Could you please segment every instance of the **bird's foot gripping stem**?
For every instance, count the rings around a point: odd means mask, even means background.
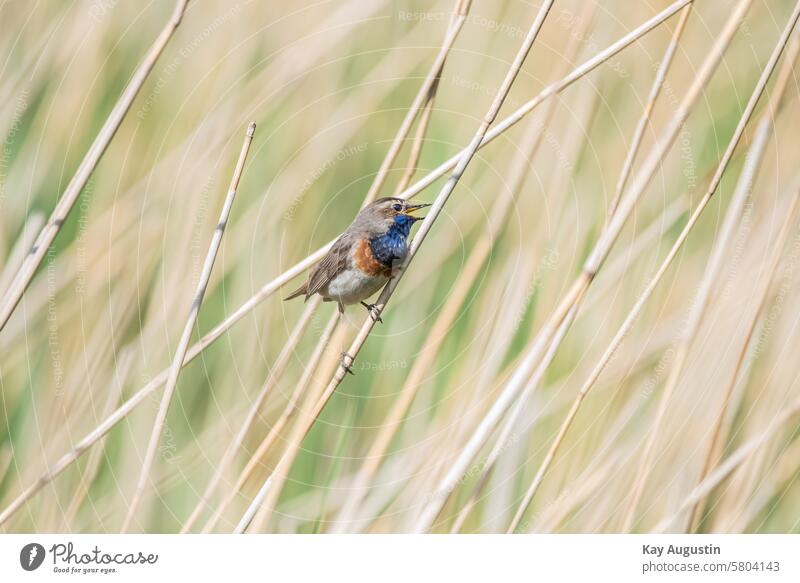
[[[354,375],[351,367],[355,359],[347,352],[343,351],[340,356],[340,364],[347,374],[348,373]]]
[[[383,323],[383,321],[380,315],[380,311],[377,304],[368,304],[362,301],[361,303],[369,312],[373,320],[373,321]]]

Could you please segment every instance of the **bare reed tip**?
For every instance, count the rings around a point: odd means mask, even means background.
[[[256,124],[255,122],[251,122],[248,126],[247,132],[247,136],[252,138],[254,134],[256,128]]]

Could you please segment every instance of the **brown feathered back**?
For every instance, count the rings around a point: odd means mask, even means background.
[[[308,280],[299,288],[284,299],[287,300],[292,299],[301,295],[305,295],[305,300],[325,287],[336,275],[347,267],[348,255],[350,251],[353,238],[352,234],[347,230],[332,246],[328,253],[324,256],[322,260],[312,268]]]

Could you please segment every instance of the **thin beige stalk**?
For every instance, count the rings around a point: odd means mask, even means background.
[[[762,528],[770,515],[769,508],[774,500],[784,498],[791,492],[797,481],[797,461],[800,457],[800,440],[796,439],[783,450],[771,469],[768,476],[764,477],[764,483],[757,489],[745,508],[741,510],[729,532],[740,533],[762,532]]]
[[[64,515],[63,521],[66,532],[74,531],[72,523],[100,467],[104,451],[101,446],[93,450],[87,461],[86,466],[81,476],[81,480]],[[113,387],[108,392],[106,402],[103,408],[103,416],[109,415],[117,403],[124,388],[124,383],[133,361],[133,351],[125,350],[117,362],[117,366],[114,375]]]
[[[499,458],[500,454],[506,449],[515,422],[524,407],[525,396],[520,401],[509,419],[501,431],[485,463],[481,467],[481,473],[473,487],[470,495],[451,526],[450,533],[458,532],[477,501],[478,495],[490,476],[495,464]],[[579,47],[592,20],[595,8],[595,4],[587,4],[578,18],[581,25],[573,34],[564,55],[564,65],[572,60]],[[555,102],[550,100],[548,108],[544,116],[542,136],[545,132],[555,108]],[[526,396],[534,390],[536,383],[529,383],[525,390]],[[565,333],[569,325],[562,325],[559,331]],[[537,142],[533,151],[537,150],[540,142]]]
[[[33,212],[28,218],[23,226],[21,235],[17,240],[8,255],[4,265],[0,274],[0,292],[5,291],[13,277],[16,271],[22,263],[26,254],[33,244],[37,233],[41,230],[45,223],[45,216],[39,212]]]
[[[698,484],[702,482],[710,472],[715,462],[719,458],[723,434],[723,428],[734,389],[737,383],[742,366],[749,350],[751,341],[761,314],[767,302],[768,294],[780,261],[782,251],[792,227],[797,210],[800,193],[795,193],[790,208],[777,240],[760,289],[757,294],[758,304],[748,323],[746,333],[735,365],[723,395],[721,408],[715,420],[701,471],[698,480]],[[689,520],[689,533],[697,530],[702,516],[701,512],[705,505],[705,496],[695,503],[691,510]]]
[[[485,137],[489,127],[494,121],[512,86],[553,4],[553,0],[544,1],[491,105],[470,144],[460,159],[452,174],[434,201],[410,247],[408,257],[399,273],[391,279],[382,292],[376,303],[378,317],[381,313],[441,211]],[[341,365],[320,399],[311,415],[298,433],[296,441],[292,442],[270,477],[265,482],[251,506],[242,518],[235,532],[241,533],[247,529],[258,507],[263,514],[269,514],[274,507],[280,492],[280,487],[270,487],[274,476],[286,476],[294,459],[292,451],[297,449],[325,405],[346,374],[375,324],[375,319],[369,315],[348,351],[343,357]]]
[[[305,413],[305,415],[298,416],[290,434],[286,440],[287,448],[281,455],[280,461],[287,459],[289,468],[300,451],[300,444],[307,431],[307,427],[317,416],[315,407],[320,401],[325,384],[320,383],[309,393],[307,401],[314,417],[301,410],[297,410],[297,413]],[[263,505],[251,503],[242,520],[252,521],[253,530],[260,531],[265,521],[269,518],[269,514]],[[276,475],[273,470],[267,479],[271,486],[271,492],[280,493],[289,477],[288,471]],[[324,349],[330,354],[339,352],[334,348],[338,344],[331,344]],[[257,497],[267,495],[262,486]],[[326,378],[335,371],[329,368],[323,378]],[[266,444],[263,450],[263,456],[268,452],[270,446]],[[277,430],[270,433],[274,439],[278,434]],[[252,462],[260,459],[254,456]],[[308,373],[313,377],[314,370]],[[340,337],[343,341],[344,334]],[[250,514],[255,510],[255,515]]]
[[[123,533],[128,531],[146,487],[151,480],[150,475],[166,417],[178,380],[197,318],[210,278],[217,254],[219,250],[235,197],[256,127],[256,123],[249,123],[246,134],[217,225],[214,231],[202,271],[183,330],[171,365],[169,374],[152,430],[148,446],[144,457],[140,474],[134,495],[129,505],[127,514],[121,529]]]
[[[514,436],[513,431],[520,416],[524,410],[528,400],[536,390],[546,368],[554,357],[558,343],[567,332],[574,318],[576,311],[574,307],[567,315],[555,335],[555,340],[550,346],[542,362],[526,385],[514,408],[503,425],[493,446],[481,467],[481,471],[466,502],[457,515],[450,529],[450,533],[456,533],[460,531],[466,519],[478,500],[478,495],[486,484],[501,454],[511,445],[518,440],[519,436]],[[440,505],[443,510],[447,500],[455,490],[451,490]]]
[[[657,71],[650,90],[646,104],[637,125],[620,174],[617,181],[613,198],[609,204],[606,222],[614,214],[631,173],[633,166],[654,109],[655,103],[663,88],[665,79],[671,65],[692,8],[690,3],[682,11],[675,29]]]
[[[285,407],[255,451],[238,477],[236,483],[227,493],[221,504],[217,507],[202,529],[202,533],[209,533],[215,526],[225,511],[250,477],[255,469],[259,466],[283,428],[289,424],[300,411],[299,405],[301,397],[306,391],[318,367],[326,348],[331,344],[331,339],[339,321],[339,312],[335,311],[333,316],[329,321],[305,366],[303,374],[298,382]]]
[[[285,459],[290,459],[289,466],[299,451],[299,446],[295,447],[294,443],[299,443],[301,434],[308,423],[307,419],[316,419],[318,413],[316,408],[326,387],[325,383],[317,383],[308,393],[307,399],[308,409],[293,407],[291,417],[287,417],[286,421],[302,413],[305,418],[301,417],[297,419],[295,424],[286,440],[287,447],[280,459],[279,464]],[[270,490],[262,485],[254,500],[250,504],[244,515],[240,520],[234,532],[239,532],[239,528],[245,521],[248,525],[252,520],[258,527],[267,517],[258,501],[263,499]],[[242,487],[246,479],[259,463],[262,457],[268,452],[271,445],[277,437],[281,428],[276,426],[265,439],[243,472],[237,484],[237,489]],[[338,352],[332,348],[344,340],[344,329],[335,330],[334,341],[330,342],[326,346],[319,342],[317,347],[322,349],[322,354],[329,354],[328,362],[334,364],[323,373],[325,378],[339,367],[340,358],[331,358],[332,353]],[[265,482],[273,485],[280,491],[288,478],[288,471],[277,475],[272,469]],[[302,386],[308,387],[316,370],[309,367],[304,374]],[[335,329],[335,324],[339,320],[332,320]]]
[[[135,72],[119,98],[55,207],[4,295],[0,304],[0,332],[4,327],[21,299],[48,250],[64,223],[121,124],[144,83],[181,22],[189,0],[177,0],[169,21],[152,45],[144,59]]]
[[[676,0],[675,2],[574,69],[567,76],[543,89],[537,96],[527,102],[489,131],[479,147],[487,145],[515,125],[544,101],[558,94],[655,28],[693,0]],[[80,457],[81,455],[166,381],[169,369],[165,369],[137,391],[110,416],[90,432],[27,487],[0,514],[0,526],[33,496]],[[265,285],[189,349],[183,364],[187,364],[230,329],[253,309],[283,286],[320,260],[332,245],[331,241],[294,265]],[[440,165],[404,191],[401,196],[407,198],[415,196],[453,168],[464,150]]]
[[[438,81],[449,53],[465,22],[472,0],[457,0],[453,17],[449,26],[445,40],[424,81],[405,117],[389,150],[386,155],[366,196],[363,207],[373,201],[384,184],[390,170],[397,157],[416,118],[425,106],[427,102],[431,102],[438,86]]]
[[[408,186],[416,171],[423,147],[432,114],[435,101],[435,97],[439,82],[439,77],[436,82],[432,87],[424,106],[415,132],[405,170],[395,189],[395,196],[403,192]]]
[[[512,406],[520,392],[526,385],[543,352],[547,350],[551,340],[557,332],[566,316],[579,301],[587,286],[584,277],[579,277],[556,308],[552,316],[545,324],[533,342],[530,349],[526,352],[498,397],[471,435],[468,441],[446,475],[441,479],[435,491],[428,496],[428,500],[415,524],[414,531],[419,533],[428,531],[451,493],[457,486],[470,465],[491,435],[507,410]]]
[[[657,526],[650,532],[657,533],[665,532],[674,522],[678,520],[694,505],[700,500],[704,498],[730,474],[772,438],[787,422],[792,420],[800,411],[800,398],[791,403],[789,407],[784,409],[780,415],[776,415],[763,432],[749,440],[735,451],[700,483],[692,491],[684,500],[676,512],[656,525]]]
[[[513,433],[516,425],[529,400],[538,387],[547,368],[554,358],[560,343],[568,331],[578,310],[574,306],[564,319],[556,333],[554,339],[540,364],[525,387],[516,405],[504,424],[487,458],[481,474],[465,507],[471,507],[476,499],[479,492],[488,479],[500,456],[508,447],[519,439]],[[462,523],[468,512],[461,519],[461,512],[457,517],[455,523]],[[455,528],[456,524],[450,530],[455,533],[461,527]]]
[[[622,532],[629,532],[633,526],[637,508],[654,461],[655,445],[667,413],[670,402],[689,355],[689,350],[702,321],[732,237],[763,157],[771,127],[771,115],[778,101],[772,101],[760,122],[722,227],[707,266],[696,297],[688,317],[686,328],[678,348],[658,404],[656,416],[648,431],[648,435],[636,473],[622,528]],[[800,13],[800,0],[794,9],[763,73],[772,73],[789,39]],[[762,89],[769,77],[763,74],[759,81]]]
[[[315,296],[306,306],[268,374],[262,387],[252,404],[246,416],[234,438],[229,444],[219,462],[215,465],[215,469],[210,480],[192,512],[182,527],[181,534],[189,532],[194,524],[208,504],[211,496],[216,489],[228,467],[243,444],[249,430],[259,414],[265,401],[283,374],[287,366],[310,322],[315,311],[321,302],[321,296]]]
[[[630,214],[658,169],[702,91],[718,65],[752,0],[740,0],[719,37],[713,45],[663,134],[654,147],[632,185],[627,196],[622,199],[618,209],[596,243],[584,265],[582,271],[562,299],[529,348],[517,369],[489,411],[476,429],[469,441],[424,508],[415,528],[419,533],[428,530],[441,509],[442,500],[456,487],[465,472],[507,411],[516,400],[548,348],[566,316],[574,308],[580,305],[597,272],[604,262]]]

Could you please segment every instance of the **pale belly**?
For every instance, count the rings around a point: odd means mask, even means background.
[[[370,276],[365,274],[359,270],[352,269],[345,270],[331,280],[325,289],[321,290],[321,294],[324,298],[339,302],[346,305],[360,302],[371,296],[379,290],[389,279],[383,276]]]

